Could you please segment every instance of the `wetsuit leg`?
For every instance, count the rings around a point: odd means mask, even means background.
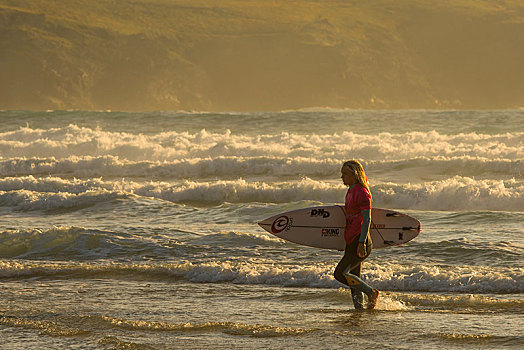
[[[335,269],[334,276],[337,281],[351,288],[353,302],[356,309],[362,308],[363,300],[362,292],[367,294],[371,293],[372,288],[360,279],[361,262],[371,253],[372,245],[368,239],[366,246],[366,256],[362,258],[358,256],[357,252],[358,244],[358,239],[355,239],[350,245],[346,245],[345,253]]]
[[[354,245],[352,244],[350,245],[346,245],[344,255],[336,267],[334,272],[334,276],[336,280],[345,285],[349,287],[350,286],[344,274],[347,270],[351,270],[355,266],[359,265],[360,263],[358,255],[353,251]]]
[[[358,290],[352,287],[350,288],[353,302],[355,309],[363,309],[364,307],[364,299],[362,291]],[[357,266],[350,271],[351,274],[360,277],[361,271],[361,264],[360,262]]]

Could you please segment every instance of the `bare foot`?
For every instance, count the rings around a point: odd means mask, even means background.
[[[373,289],[371,293],[368,297],[368,302],[367,309],[374,309],[377,303],[379,296],[380,293],[379,290],[375,289]]]

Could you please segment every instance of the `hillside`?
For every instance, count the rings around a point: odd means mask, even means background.
[[[278,110],[320,106],[359,108],[516,108],[524,106],[524,2],[516,0],[500,1],[446,0],[435,3],[421,0],[333,1],[286,1],[254,0],[248,1],[170,0],[83,0],[0,0],[0,109],[211,110]]]

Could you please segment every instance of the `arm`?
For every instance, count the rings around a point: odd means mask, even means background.
[[[362,210],[363,221],[361,229],[361,233],[359,238],[359,242],[358,246],[357,251],[358,256],[364,258],[367,254],[365,242],[369,232],[371,217],[370,209],[364,209],[366,210]]]
[[[362,216],[363,218],[363,222],[361,227],[361,231],[359,239],[359,242],[365,244],[369,231],[371,219],[371,211],[370,209],[366,209],[361,211]]]

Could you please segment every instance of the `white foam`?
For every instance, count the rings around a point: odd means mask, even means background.
[[[241,232],[228,231],[212,234],[208,234],[192,240],[190,244],[211,244],[223,246],[233,246],[238,247],[243,245],[258,244],[280,245],[284,244],[284,240],[272,235],[266,234],[258,234],[247,232]]]
[[[315,155],[318,159],[331,158],[339,160],[347,157],[363,159],[370,161],[408,159],[422,157],[480,157],[488,159],[499,159],[520,160],[524,159],[524,150],[522,146],[523,132],[517,132],[491,135],[474,133],[451,135],[442,134],[437,132],[381,133],[373,135],[366,135],[347,132],[320,135],[314,134],[305,135],[284,132],[274,135],[247,136],[233,134],[228,130],[223,133],[212,133],[205,130],[195,133],[170,131],[149,135],[113,132],[70,125],[66,127],[43,130],[24,127],[18,130],[0,133],[0,153],[6,159],[26,157],[54,157],[62,159],[74,156],[82,157],[89,156],[95,157],[108,155],[134,161],[169,161],[213,157],[280,157],[291,158],[302,157],[307,158]]]
[[[454,292],[469,293],[522,293],[524,289],[524,274],[521,268],[500,268],[477,266],[443,266],[427,265],[409,266],[387,263],[367,264],[367,279],[373,285],[380,289],[404,291]]]
[[[334,264],[302,265],[298,266],[267,264],[251,259],[251,261],[219,261],[200,263],[185,262],[179,263],[142,263],[138,264],[128,263],[80,263],[76,262],[62,263],[37,262],[18,260],[0,260],[0,277],[27,277],[72,274],[91,277],[106,273],[117,273],[131,275],[138,274],[141,278],[145,275],[150,275],[181,278],[194,283],[223,283],[279,285],[293,287],[340,288],[341,284],[333,279]],[[415,265],[367,262],[363,277],[369,283],[376,288],[386,291],[431,292],[449,292],[489,294],[524,293],[524,272],[518,268],[507,268],[456,266]]]
[[[136,330],[172,331],[183,332],[215,332],[220,331],[228,334],[248,336],[259,337],[294,336],[314,331],[314,329],[279,327],[270,325],[250,324],[227,322],[185,323],[177,324],[162,322],[145,321],[124,319],[105,316],[96,316],[107,322],[110,327],[115,327]]]
[[[304,176],[322,178],[336,178],[343,158],[339,157],[332,158],[298,157],[291,158],[283,157],[213,157],[185,159],[166,161],[133,161],[110,155],[104,155],[97,157],[87,156],[81,157],[73,156],[63,159],[51,158],[14,158],[0,161],[0,173],[4,176],[49,175],[84,177],[115,177],[165,179],[224,177],[254,176],[297,177]],[[419,157],[419,158],[388,161],[367,161],[365,165],[369,176],[380,177],[410,178],[414,180],[445,175],[454,175],[458,174],[483,177],[488,176],[508,176],[519,177],[524,171],[524,161],[520,159],[516,160],[502,159],[492,160],[480,157]]]
[[[424,210],[444,210],[448,211],[459,210],[485,210],[524,211],[524,182],[513,179],[505,180],[477,180],[473,178],[456,176],[455,177],[439,181],[426,182],[422,184],[412,184],[398,185],[389,183],[372,187],[372,192],[377,205],[388,207],[404,208]]]
[[[342,184],[304,178],[299,181],[291,181],[270,183],[240,179],[227,181],[223,180],[200,182],[188,180],[174,183],[152,181],[148,182],[138,182],[122,179],[115,181],[105,181],[99,178],[86,180],[52,177],[38,178],[30,176],[0,179],[0,203],[5,206],[20,210],[37,210],[90,205],[115,199],[137,195],[179,203],[189,203],[218,204],[226,202],[241,203],[259,202],[268,203],[282,203],[306,200],[328,203],[341,202],[346,189]],[[446,180],[426,182],[421,184],[402,184],[388,183],[371,186],[375,207],[401,208],[427,210],[483,210],[524,211],[524,182],[513,179],[507,180],[478,180],[471,178],[458,176]]]
[[[389,311],[400,311],[409,310],[410,308],[404,300],[398,295],[396,295],[400,293],[388,292],[382,291],[380,294],[377,305],[375,309]],[[342,295],[347,299],[351,298],[351,292],[349,288],[343,287],[339,287],[337,292]]]
[[[401,302],[406,305],[428,307],[433,307],[437,305],[446,305],[455,309],[462,308],[473,308],[476,310],[484,309],[493,310],[494,307],[499,310],[503,308],[512,309],[516,310],[524,306],[524,300],[501,298],[497,298],[474,294],[457,294],[453,295],[431,294],[401,293],[391,292],[390,294],[392,298]]]

